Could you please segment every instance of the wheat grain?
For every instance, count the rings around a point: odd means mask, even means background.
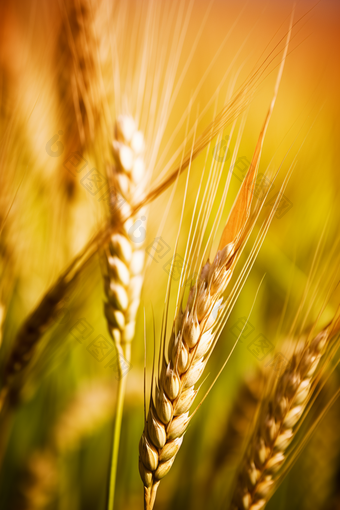
[[[305,341],[303,348],[292,355],[283,374],[279,378],[270,396],[265,400],[261,406],[255,428],[242,464],[235,488],[232,503],[233,510],[259,510],[265,507],[278,479],[278,472],[285,462],[287,449],[294,437],[295,428],[304,412],[313,389],[313,378],[318,368],[320,361],[336,332],[333,323],[323,330],[309,343]]]

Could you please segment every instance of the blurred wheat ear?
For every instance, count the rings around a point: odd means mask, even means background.
[[[239,475],[236,482],[231,506],[232,510],[260,510],[264,508],[275,489],[280,477],[280,470],[285,464],[288,447],[294,438],[296,429],[311,397],[314,388],[313,383],[322,358],[335,341],[340,329],[339,313],[337,313],[332,322],[310,341],[307,335],[299,350],[288,360],[287,367],[275,384],[271,394],[261,405],[253,434],[249,441],[249,445],[241,466]]]
[[[331,509],[330,503],[336,486],[337,471],[340,448],[339,434],[340,428],[340,407],[335,404],[327,412],[313,434],[303,453],[291,470],[288,485],[288,489],[291,495],[291,504],[293,509],[306,510],[312,509],[317,510]],[[339,378],[337,373],[333,372],[331,376],[325,375],[316,388],[316,392],[320,391],[305,421],[305,429],[308,430],[319,417],[339,387]]]
[[[56,49],[57,84],[58,90],[60,123],[63,127],[63,138],[66,143],[65,154],[76,152],[82,154],[86,151],[93,155],[97,152],[101,156],[101,166],[107,155],[108,143],[104,143],[112,122],[113,100],[112,71],[110,36],[110,24],[112,7],[107,0],[72,0],[62,5],[62,21]],[[65,196],[70,198],[74,195],[76,183],[75,178],[61,165],[60,170],[61,176],[64,181]]]

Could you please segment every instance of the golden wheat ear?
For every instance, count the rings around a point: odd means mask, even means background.
[[[142,287],[145,252],[143,248],[145,239],[146,213],[145,208],[140,211],[138,217],[131,217],[124,221],[124,215],[131,213],[131,204],[137,193],[141,192],[145,175],[145,168],[143,156],[144,148],[144,138],[141,132],[137,129],[136,124],[132,117],[128,115],[120,115],[116,122],[113,149],[115,163],[109,171],[110,188],[113,189],[111,196],[111,219],[116,231],[111,235],[108,245],[106,259],[105,292],[107,300],[104,308],[109,330],[119,354],[119,364],[122,377],[127,363],[131,359],[131,343],[134,337],[136,317],[140,301],[140,295]]]
[[[264,508],[275,489],[280,478],[280,471],[285,463],[288,449],[295,436],[296,430],[306,410],[314,389],[314,381],[323,357],[331,347],[338,343],[339,323],[339,311],[331,323],[309,341],[309,335],[302,341],[301,346],[288,360],[286,369],[278,378],[270,394],[261,405],[253,434],[251,438],[236,481],[231,506],[232,510],[260,510]]]
[[[182,306],[177,307],[170,338],[166,350],[166,333],[164,329],[160,352],[160,361],[157,374],[151,388],[149,411],[139,446],[139,468],[144,487],[145,509],[152,510],[160,481],[170,470],[182,443],[185,432],[194,413],[189,415],[198,391],[196,384],[201,377],[226,319],[223,313],[215,313],[216,306],[223,309],[223,297],[231,278],[243,247],[254,224],[254,217],[251,213],[253,191],[266,128],[274,105],[273,101],[261,132],[250,168],[236,198],[219,243],[217,253],[211,262],[207,260],[200,269],[198,277],[190,289],[186,305],[182,312]],[[270,214],[266,230],[275,211]],[[255,249],[258,251],[261,241]],[[184,289],[180,290],[183,296]]]

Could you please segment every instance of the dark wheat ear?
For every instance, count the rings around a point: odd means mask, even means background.
[[[58,51],[57,58],[59,98],[66,132],[65,138],[71,151],[80,150],[90,146],[101,136],[109,121],[108,113],[113,108],[112,85],[110,79],[112,72],[110,36],[110,20],[112,16],[112,10],[107,0],[72,0],[61,5],[62,19],[57,47]]]

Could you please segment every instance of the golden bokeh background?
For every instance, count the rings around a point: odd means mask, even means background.
[[[202,398],[229,353],[235,339],[231,330],[241,317],[247,317],[254,303],[250,319],[255,331],[267,337],[277,349],[287,335],[309,279],[309,271],[320,241],[320,263],[308,295],[315,298],[309,311],[306,303],[306,326],[315,321],[329,289],[323,285],[331,277],[335,289],[340,274],[327,256],[337,247],[340,212],[339,146],[340,132],[340,110],[339,91],[340,3],[334,0],[302,1],[295,4],[293,31],[275,108],[265,139],[260,171],[282,167],[275,186],[277,191],[295,157],[296,164],[285,193],[290,205],[285,215],[275,217],[254,266],[229,319],[206,371],[210,375],[201,390]],[[2,367],[21,323],[56,278],[103,222],[103,210],[77,179],[69,201],[62,162],[67,150],[77,150],[65,136],[68,126],[77,122],[72,111],[63,111],[57,83],[63,63],[57,58],[64,11],[71,2],[15,0],[2,4],[0,13],[1,119],[1,177],[2,335]],[[223,106],[234,79],[236,90],[267,56],[276,56],[254,89],[238,154],[251,159],[272,95],[293,8],[292,2],[251,0],[247,2],[198,0],[178,3],[178,13],[191,11],[175,77],[176,84],[192,52],[192,57],[172,109],[162,120],[165,124],[153,178],[160,173],[185,138],[186,126],[192,127],[198,114],[212,101],[196,128],[199,134]],[[103,311],[104,297],[99,254],[79,278],[61,313],[46,333],[27,377],[24,402],[15,414],[3,462],[0,484],[0,508],[18,510],[28,459],[45,444],[58,418],[78,389],[101,382],[117,384],[111,372],[89,354],[85,344],[77,343],[71,333],[78,320],[85,320],[95,333],[108,337]],[[219,444],[241,379],[269,360],[257,361],[244,343],[239,344],[210,394],[196,414],[169,475],[161,483],[155,508],[176,509],[222,508],[237,465],[219,470],[211,483],[212,458]],[[143,308],[146,316],[148,375],[149,388],[153,349],[152,321],[155,316],[157,349],[168,276],[161,261],[147,258],[145,282],[134,344],[123,423],[115,509],[142,509],[143,492],[138,470],[138,443],[143,427]],[[340,507],[339,413],[332,409],[269,504],[268,510],[308,508],[331,510]],[[60,460],[61,483],[53,500],[45,508],[63,510],[105,509],[113,414],[112,405],[103,424]],[[124,66],[135,50],[136,63],[142,54],[144,31],[134,40],[132,28],[145,22],[147,9],[151,4],[162,13],[170,9],[170,0],[113,2],[112,37],[117,36],[117,54],[113,59],[113,67],[119,62],[122,72],[121,91],[112,83],[116,109],[105,113],[113,119],[128,89]],[[180,176],[169,212],[165,209],[173,191],[171,187],[150,205],[145,246],[149,248],[159,235],[173,254],[181,216],[186,175]],[[216,140],[193,162],[178,251],[184,253],[201,171],[212,162]],[[104,172],[108,154],[100,148],[111,141],[113,125],[107,124],[106,141],[100,140],[86,157],[100,170]],[[156,26],[154,44],[172,51],[173,31],[167,32],[165,15],[162,25]],[[60,157],[51,157],[44,147],[58,131],[65,151]],[[319,324],[329,320],[339,303],[339,291],[334,289]],[[162,161],[163,151],[191,100],[190,116],[177,131]],[[241,183],[233,175],[224,219]],[[166,69],[168,58],[149,67],[162,74]],[[174,281],[171,300],[170,321],[177,287]],[[340,376],[335,370],[331,383],[337,388]],[[224,127],[223,136],[231,134],[231,123]],[[308,504],[317,491],[320,499]],[[130,103],[138,109],[135,97]],[[103,24],[111,26],[111,17]]]

